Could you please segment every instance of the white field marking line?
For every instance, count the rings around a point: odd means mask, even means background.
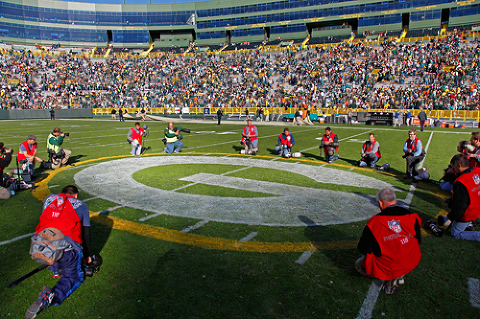
[[[190,149],[196,149],[200,148],[216,146],[221,145],[234,143],[238,142],[238,139],[235,139],[237,140],[225,142],[213,144],[200,146],[192,147],[187,148]],[[278,134],[272,134],[274,135],[263,136],[259,136],[258,139],[262,139],[272,137],[280,135]],[[308,131],[315,130],[311,128],[310,129],[301,131],[295,132],[295,134],[299,133],[303,133]],[[316,131],[319,128],[315,128]]]
[[[125,206],[120,205],[119,206],[115,206],[115,207],[108,208],[99,212],[99,214],[105,214],[110,212],[116,209],[124,207]]]
[[[427,143],[427,144],[424,149],[425,151],[426,154],[428,150],[428,149],[432,139],[433,135],[434,132],[432,132]],[[420,167],[418,168],[422,168],[423,166],[424,160],[425,162],[426,155],[425,156],[421,162],[420,162],[418,166]]]
[[[409,209],[409,207],[413,198],[414,193],[416,189],[416,186],[413,182],[412,185],[411,185],[408,193],[404,201],[403,201],[406,205],[406,207],[405,208]],[[425,151],[426,153],[428,149],[432,139],[433,135],[434,132],[432,132],[425,148]],[[420,169],[423,165],[424,160],[425,162],[426,155],[425,155],[424,159],[420,162],[419,167]]]
[[[339,142],[342,141],[353,138],[354,137],[367,133],[365,132],[361,132],[363,133],[356,134],[339,140]],[[318,148],[318,146],[313,147],[309,148],[299,151],[302,152]],[[367,129],[364,130],[367,131]]]
[[[251,233],[244,237],[245,238],[240,239],[240,242],[244,242],[249,241],[256,237],[258,234],[257,232],[253,232]]]
[[[49,189],[52,188],[58,187],[61,185],[53,185],[48,187]]]
[[[188,227],[180,231],[186,233],[187,233],[191,231],[201,227],[210,221],[211,220],[206,219],[199,222],[194,225]]]
[[[372,313],[380,291],[382,287],[382,286],[377,280],[373,280],[367,293],[366,299],[364,301],[358,315],[356,319],[367,319],[372,318]]]
[[[93,197],[89,198],[83,200],[81,201],[86,202],[92,200],[98,199],[100,197]]]
[[[468,278],[468,282],[470,298],[470,302],[472,306],[476,308],[480,308],[480,283],[478,279],[472,278]]]
[[[0,246],[14,242],[18,240],[20,240],[24,238],[30,237],[36,234],[35,233],[35,232],[27,234],[26,234],[12,239],[1,242],[0,241]]]
[[[190,184],[182,186],[178,188],[171,190],[171,192],[173,192],[193,186],[200,183],[201,182],[195,182]],[[218,175],[220,176],[224,176],[228,174],[234,173],[240,171],[250,168],[251,167],[242,167],[242,168],[227,172]]]
[[[304,265],[313,254],[316,251],[314,250],[307,250],[309,251],[306,251],[294,262],[301,265]]]
[[[160,212],[150,215],[147,216],[139,219],[139,221],[143,222],[151,218],[154,218],[155,217],[163,214],[163,212]]]

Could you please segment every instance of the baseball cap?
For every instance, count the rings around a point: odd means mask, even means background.
[[[36,140],[37,138],[35,135],[31,134],[29,135],[28,135],[27,139],[31,139]]]

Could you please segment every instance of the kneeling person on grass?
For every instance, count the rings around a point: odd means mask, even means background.
[[[376,278],[383,281],[383,288],[387,294],[391,294],[395,292],[398,285],[404,282],[403,277],[417,267],[421,258],[420,244],[421,242],[421,220],[419,216],[402,207],[398,206],[395,194],[393,190],[385,188],[379,191],[376,197],[381,212],[375,215],[369,219],[358,244],[358,249],[364,256],[359,259],[355,262],[355,266],[358,272],[364,276],[371,278]]]

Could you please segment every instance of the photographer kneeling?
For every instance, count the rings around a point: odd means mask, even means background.
[[[66,149],[62,149],[62,144],[65,136],[69,136],[69,133],[65,133],[61,132],[60,128],[56,127],[53,131],[47,138],[47,150],[49,154],[49,162],[52,162],[51,168],[54,169],[67,165],[68,160],[71,155],[71,151]]]
[[[12,149],[4,148],[4,143],[0,141],[0,199],[7,199],[11,196],[11,192],[10,191],[7,187],[9,187],[9,177],[6,173],[4,177],[4,168],[8,167],[10,164],[12,157]]]
[[[174,128],[173,122],[169,122],[168,127],[164,130],[165,138],[165,146],[164,151],[167,153],[171,154],[174,152],[178,154],[181,150],[183,143],[180,139],[181,139],[180,129],[176,128]]]

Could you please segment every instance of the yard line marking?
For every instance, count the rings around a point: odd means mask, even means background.
[[[53,185],[51,186],[47,187],[49,188],[53,188],[61,186],[59,185]]]
[[[158,212],[156,213],[155,213],[151,215],[145,216],[147,217],[140,218],[139,221],[143,222],[147,220],[163,214],[163,212]]]
[[[108,208],[99,212],[99,214],[106,214],[116,209],[124,207],[121,205],[118,206],[113,207],[109,208]]]
[[[15,238],[1,242],[0,241],[0,246],[11,243],[24,238],[30,237],[36,234],[35,233],[34,231],[33,233],[29,233],[21,236],[19,236]]]
[[[470,297],[470,302],[472,306],[476,308],[480,308],[480,284],[478,279],[472,278],[468,278],[468,282]]]
[[[188,227],[182,230],[180,232],[187,233],[191,231],[201,227],[205,224],[209,222],[211,220],[206,219],[199,222],[194,225]]]
[[[309,250],[307,251],[306,251],[295,261],[297,264],[304,265],[308,259],[312,256],[315,251],[316,250]]]
[[[239,240],[241,241],[240,242],[250,241],[251,240],[259,234],[257,232],[253,232],[243,238]]]
[[[89,198],[83,200],[81,201],[86,202],[92,200],[100,198],[98,197],[93,197]]]
[[[339,142],[342,141],[353,138],[354,137],[367,133],[365,132],[361,132],[363,133],[356,134],[339,140]],[[306,151],[318,148],[318,146],[313,147],[309,148],[299,151],[303,153],[305,151]],[[367,131],[367,129],[364,130]]]
[[[434,132],[431,132],[429,139],[427,143],[427,144],[424,149],[425,151],[426,154],[427,152],[432,139],[433,135]],[[426,156],[425,154],[425,156],[421,162],[419,163],[418,167],[421,168],[423,167],[423,164],[425,160]]]
[[[382,287],[382,283],[378,280],[374,279],[367,293],[366,299],[364,301],[358,315],[356,319],[367,319],[372,318],[372,313],[380,291]]]
[[[404,207],[408,209],[409,209],[409,207],[413,198],[414,193],[416,189],[416,185],[414,184],[413,183],[410,187],[409,191],[405,199],[405,200],[401,201],[406,205]]]

